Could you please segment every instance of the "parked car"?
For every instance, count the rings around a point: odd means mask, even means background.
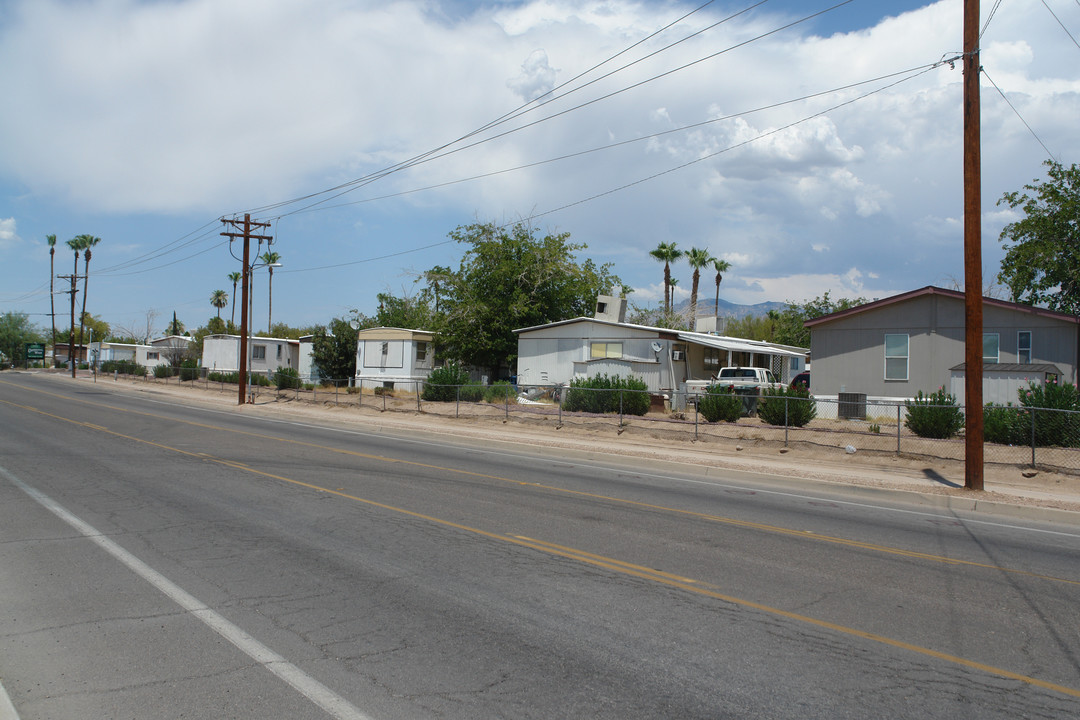
[[[810,371],[805,371],[796,375],[792,380],[790,384],[791,389],[801,386],[805,386],[806,391],[810,389]]]

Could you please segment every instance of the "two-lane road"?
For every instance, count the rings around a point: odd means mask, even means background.
[[[1080,528],[912,505],[758,474],[711,474],[630,459],[603,461],[559,451],[263,419],[243,409],[214,411],[39,374],[3,373],[0,384],[0,680],[21,718],[154,717],[552,718],[893,717],[1006,718],[1080,716]]]

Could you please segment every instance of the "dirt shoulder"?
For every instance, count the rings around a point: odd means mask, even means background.
[[[539,447],[559,448],[574,452],[699,466],[706,475],[711,468],[770,474],[804,480],[956,498],[973,504],[1000,504],[1033,509],[1042,508],[1080,513],[1080,476],[1043,471],[1033,472],[1031,467],[989,464],[984,469],[985,492],[963,490],[965,468],[960,460],[904,456],[891,453],[832,446],[795,439],[785,444],[769,438],[751,421],[733,437],[698,436],[682,428],[668,429],[664,423],[631,422],[621,427],[609,418],[578,418],[560,424],[555,416],[503,412],[502,406],[453,405],[417,412],[415,397],[387,400],[387,410],[383,411],[383,399],[365,395],[360,405],[343,403],[344,394],[324,393],[313,402],[263,390],[254,404],[239,405],[237,388],[132,380],[99,378],[98,383],[119,391],[153,395],[227,411],[369,429],[395,429]],[[1072,520],[1070,515],[1054,513],[1054,518]],[[91,381],[81,377],[76,382]]]

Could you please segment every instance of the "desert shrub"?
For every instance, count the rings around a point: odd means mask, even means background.
[[[816,404],[804,384],[800,384],[794,388],[783,387],[767,390],[757,406],[757,415],[765,423],[770,425],[803,427],[816,417]]]
[[[429,375],[425,383],[421,396],[423,400],[437,402],[454,402],[458,397],[458,387],[469,383],[468,371],[458,363],[451,362],[439,368],[435,368]]]
[[[483,396],[483,400],[488,403],[504,403],[508,398],[512,397],[517,393],[514,387],[509,381],[498,381],[485,388]]]
[[[576,378],[570,384],[565,393],[563,404],[564,409],[571,412],[582,412],[601,413],[620,412],[620,407],[623,414],[643,416],[648,412],[651,402],[645,380],[632,376],[609,376],[605,374],[599,374],[591,378]]]
[[[257,374],[250,371],[248,375],[249,379],[249,385],[256,385],[262,387],[270,387],[272,384],[270,378],[263,374]]]
[[[348,395],[360,394],[361,388],[355,385],[350,385],[352,386],[347,386],[346,391]]]
[[[301,384],[298,371],[294,368],[288,367],[279,367],[274,374],[274,384],[278,390],[293,389],[299,388]]]
[[[163,363],[155,366],[153,372],[155,378],[167,378],[173,375],[172,367],[167,364]]]
[[[742,398],[735,393],[733,386],[714,385],[706,388],[705,393],[698,398],[698,412],[709,422],[735,422],[742,416],[744,408]]]
[[[237,384],[239,380],[239,373],[236,372],[226,373],[214,371],[209,373],[207,377],[209,381],[230,384]]]
[[[1011,403],[1005,406],[996,406],[989,404],[984,407],[984,441],[1007,445],[1022,445],[1030,443],[1030,425],[1031,421],[1029,413]]]
[[[198,379],[200,373],[198,361],[194,359],[185,359],[182,362],[179,372],[180,381],[193,381]]]
[[[394,397],[394,390],[392,387],[380,386],[376,386],[373,391],[373,394],[377,396],[381,396]]]
[[[1044,383],[1031,382],[1028,387],[1018,390],[1018,396],[1022,406],[1029,409],[1033,414],[1030,422],[1034,423],[1034,441],[1037,446],[1052,446],[1073,447],[1080,446],[1080,393],[1075,385],[1052,380]],[[1031,442],[1030,425],[1027,442]]]
[[[919,437],[939,439],[949,438],[957,434],[964,426],[964,415],[962,409],[957,405],[955,396],[948,393],[942,388],[929,395],[924,395],[921,390],[913,400],[905,401],[907,412],[907,418],[903,424]]]

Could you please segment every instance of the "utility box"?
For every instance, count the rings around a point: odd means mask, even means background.
[[[838,396],[838,415],[839,419],[853,419],[866,420],[866,393],[851,393],[841,392]]]

